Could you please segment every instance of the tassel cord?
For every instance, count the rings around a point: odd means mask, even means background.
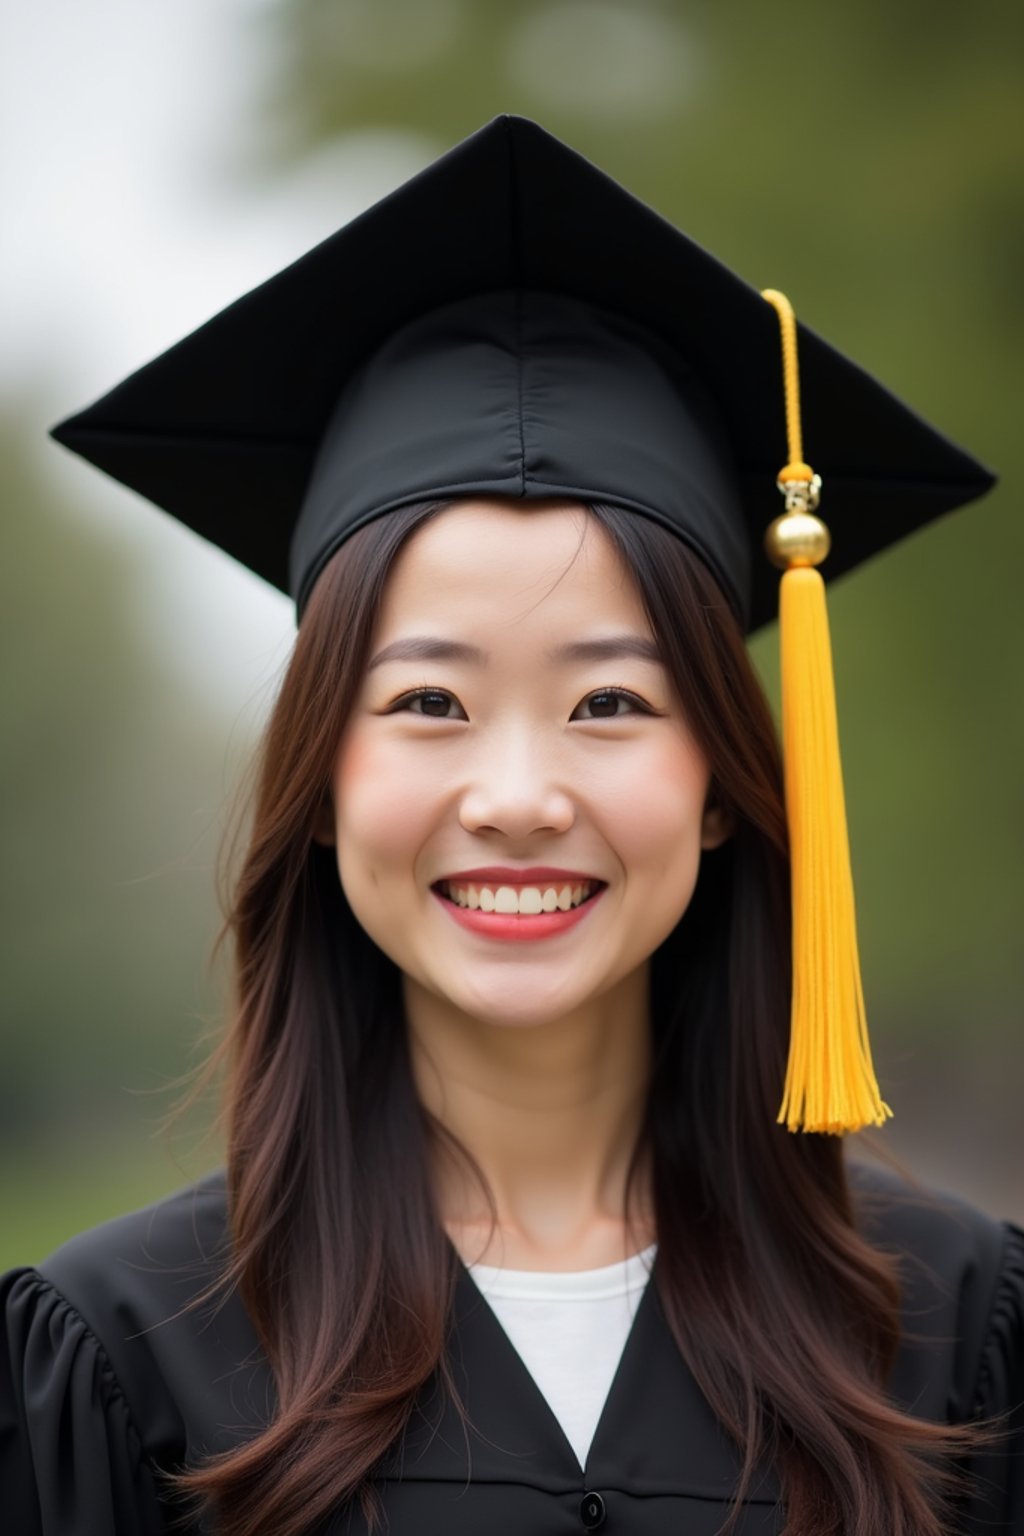
[[[825,588],[816,567],[828,555],[829,532],[814,515],[821,481],[803,460],[796,322],[790,301],[773,289],[763,294],[777,311],[780,326],[789,461],[778,476],[788,511],[770,527],[766,540],[771,559],[784,568],[780,596],[780,625],[785,787],[791,854],[793,981],[790,1047],[779,1119],[788,1129],[837,1134],[883,1123],[892,1113],[881,1098],[871,1056],[862,985]]]

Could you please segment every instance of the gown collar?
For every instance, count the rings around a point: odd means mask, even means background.
[[[735,1492],[740,1457],[713,1415],[684,1362],[670,1331],[657,1292],[657,1261],[641,1298],[582,1470],[562,1427],[498,1319],[460,1259],[457,1273],[450,1352],[453,1377],[469,1422],[465,1423],[435,1377],[422,1392],[401,1446],[386,1468],[385,1475],[430,1481],[519,1483],[554,1493],[573,1488],[618,1487],[639,1494],[729,1500]],[[751,1488],[750,1502],[777,1504],[780,1489],[774,1475],[765,1472]]]

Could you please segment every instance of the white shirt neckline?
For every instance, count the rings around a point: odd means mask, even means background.
[[[657,1250],[654,1242],[642,1251],[608,1265],[577,1271],[518,1270],[476,1263],[466,1266],[482,1292],[512,1299],[586,1301],[619,1296],[643,1288],[649,1276]]]
[[[581,1271],[526,1271],[479,1264],[465,1266],[552,1413],[583,1470],[653,1266],[657,1245],[653,1244],[641,1252],[607,1266]]]

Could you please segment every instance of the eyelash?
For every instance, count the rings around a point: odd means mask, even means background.
[[[415,700],[431,696],[453,701],[455,696],[446,689],[426,686],[404,694],[391,705],[387,713],[393,713],[405,711],[420,714],[425,718],[443,720],[457,719],[457,716],[427,715],[421,710],[415,710],[410,707]],[[658,713],[631,691],[620,687],[606,687],[592,691],[580,701],[581,705],[591,700],[602,697],[620,699],[632,706],[630,713],[653,715]],[[617,719],[623,716],[619,714],[588,718],[594,719]]]

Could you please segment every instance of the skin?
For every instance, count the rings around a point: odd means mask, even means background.
[[[462,1257],[522,1269],[575,1270],[612,1263],[654,1240],[644,1176],[625,1210],[626,1172],[638,1135],[650,1069],[648,1014],[649,959],[692,899],[702,851],[718,846],[730,830],[708,797],[710,773],[659,660],[633,655],[602,659],[553,659],[552,652],[585,638],[653,637],[637,591],[606,535],[576,503],[472,499],[442,513],[412,536],[391,573],[362,690],[342,740],[318,838],[335,844],[341,884],[359,922],[402,971],[414,1078],[424,1104],[470,1153],[493,1195],[497,1220],[462,1163],[439,1152],[435,1171],[442,1218]],[[431,887],[442,878],[483,865],[532,865],[573,870],[608,883],[583,920],[566,932],[534,942],[500,943],[460,926]],[[386,647],[413,636],[451,639],[483,650],[486,659],[373,659]],[[613,689],[635,696],[615,703]]]

